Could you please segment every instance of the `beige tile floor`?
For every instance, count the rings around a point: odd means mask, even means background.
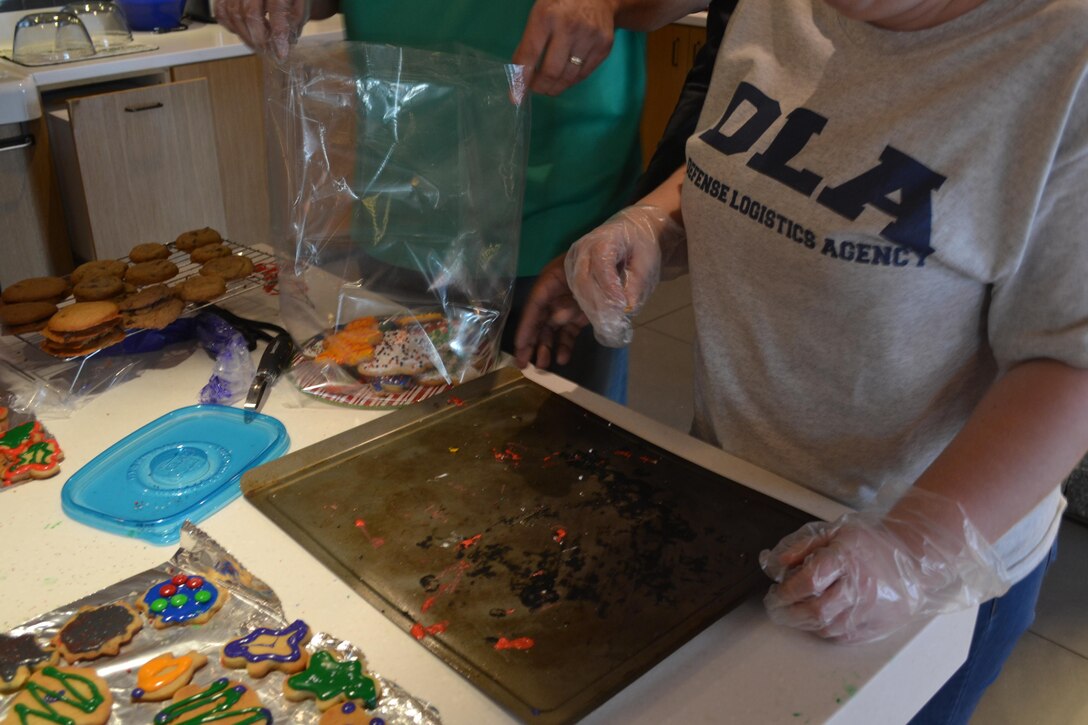
[[[1066,518],[1059,537],[1059,556],[1043,587],[1034,625],[1019,643],[996,683],[988,690],[970,725],[1088,725],[1088,526]],[[692,367],[691,356],[695,330],[688,281],[686,277],[662,284],[636,321],[636,331],[630,354],[629,406],[677,429],[688,430],[692,411],[691,380]]]

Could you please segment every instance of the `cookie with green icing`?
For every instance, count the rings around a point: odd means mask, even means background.
[[[49,665],[31,676],[22,691],[15,695],[11,702],[5,718],[0,725],[26,725],[39,722],[60,723],[67,725],[104,725],[110,717],[113,700],[108,684],[91,669],[79,667],[56,667]]]
[[[324,711],[337,704],[349,700],[363,701],[367,709],[375,709],[381,693],[378,682],[366,674],[363,661],[357,660],[340,661],[330,652],[323,650],[315,653],[304,671],[289,677],[284,682],[284,694],[287,699],[297,702],[314,697],[320,710]]]
[[[251,725],[257,723],[272,723],[273,718],[269,710],[264,707],[257,694],[250,688],[236,681],[220,678],[206,686],[188,685],[178,690],[171,703],[156,715],[153,721],[155,725],[168,725],[172,723],[226,723],[230,725]]]

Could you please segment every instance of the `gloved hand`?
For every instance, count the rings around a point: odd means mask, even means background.
[[[833,522],[810,523],[783,539],[774,549],[760,553],[760,565],[775,582],[763,601],[773,621],[844,642],[876,641],[921,618],[965,608],[1005,593],[1011,584],[1004,565],[955,501],[929,491],[912,489],[884,516],[871,512],[850,513]]]
[[[633,336],[632,319],[640,310],[662,277],[663,268],[670,274],[686,269],[686,236],[683,228],[662,209],[647,204],[625,208],[575,242],[566,254],[565,269],[567,282],[577,302],[593,326],[595,337],[601,344],[612,347],[621,347],[629,344]]]
[[[217,0],[214,7],[215,18],[220,25],[236,34],[250,47],[260,51],[272,52],[282,61],[287,57],[289,46],[297,41],[303,27],[310,17],[312,0]]]

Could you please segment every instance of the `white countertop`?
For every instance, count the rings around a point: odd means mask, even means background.
[[[253,52],[233,34],[216,24],[186,21],[190,24],[187,30],[167,33],[133,32],[133,42],[140,45],[157,46],[156,50],[39,67],[26,67],[0,58],[0,124],[17,123],[41,117],[39,92],[80,84],[149,73],[180,65],[247,55]],[[300,43],[342,38],[343,29],[341,16],[337,15],[329,19],[313,21],[306,25]],[[21,12],[0,13],[0,47],[6,53],[10,51],[15,24],[26,13]]]
[[[974,619],[974,610],[946,616],[882,642],[863,646],[838,646],[770,623],[757,596],[743,603],[586,718],[587,723],[735,722],[740,723],[905,723],[965,658]],[[60,491],[67,478],[112,443],[163,414],[194,403],[211,370],[212,361],[199,351],[179,363],[152,370],[86,401],[68,417],[42,418],[67,454],[60,475],[0,492],[0,632],[169,559],[175,549],[102,532],[68,519],[61,510]],[[508,714],[358,595],[241,497],[198,525],[277,592],[289,617],[301,617],[317,629],[354,642],[364,651],[372,668],[438,708],[446,724],[513,722]],[[837,515],[842,507],[554,376],[530,372],[529,377],[652,442],[794,506],[824,518]],[[263,410],[286,424],[293,451],[376,418],[381,412],[332,406],[303,397],[281,379]],[[268,319],[271,298],[254,292],[227,304],[245,316]]]

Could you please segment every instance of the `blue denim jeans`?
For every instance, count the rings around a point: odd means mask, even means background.
[[[987,687],[995,681],[1018,640],[1034,621],[1036,604],[1045,573],[1056,557],[1057,547],[1056,543],[1045,560],[1033,571],[1002,596],[988,601],[980,605],[973,636],[966,661],[919,712],[911,721],[909,725],[966,725]]]
[[[628,373],[628,348],[610,348],[599,344],[594,338],[592,328],[588,325],[576,339],[571,359],[566,365],[551,364],[549,371],[621,404],[626,404]],[[511,310],[503,332],[501,349],[512,354],[514,336],[526,300],[537,277],[517,277],[514,284]]]

